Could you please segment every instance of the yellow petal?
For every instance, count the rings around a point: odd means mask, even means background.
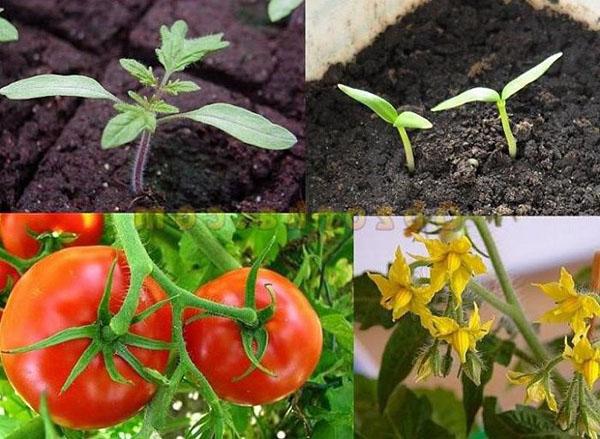
[[[529,384],[533,379],[534,378],[532,374],[529,374],[515,371],[509,370],[506,376],[509,382],[515,385],[522,385]]]
[[[589,387],[593,388],[594,384],[600,375],[600,366],[597,361],[589,360],[584,363],[582,369],[582,373]]]
[[[470,316],[468,325],[469,329],[479,329],[480,325],[480,316],[478,307],[477,303],[473,303],[474,308]]]
[[[433,337],[439,338],[451,335],[453,333],[459,329],[458,323],[452,319],[447,317],[443,317],[433,316],[431,320],[431,333]]]
[[[471,278],[471,274],[465,268],[461,267],[452,274],[451,280],[450,284],[451,290],[456,299],[458,305],[462,304],[462,294],[465,289],[467,284]]]
[[[389,280],[394,283],[405,286],[409,286],[411,283],[411,275],[410,268],[405,259],[401,251],[400,247],[398,247],[395,254],[395,258],[389,270],[388,275]]]
[[[451,242],[449,246],[449,250],[452,252],[461,253],[467,253],[471,248],[471,243],[469,239],[465,236],[464,235],[461,237]]]
[[[413,234],[414,239],[424,244],[433,262],[439,261],[445,258],[445,256],[448,250],[445,244],[439,240],[433,240],[427,239],[416,234]]]
[[[564,289],[559,283],[555,282],[543,284],[532,284],[541,289],[543,293],[550,297],[556,302],[560,302],[572,296],[569,291]]]
[[[461,260],[460,256],[456,253],[450,252],[452,253],[448,253],[447,258],[447,269],[449,274],[452,275],[456,270],[460,268],[461,264]]]
[[[375,283],[380,292],[385,298],[389,298],[394,296],[397,292],[399,286],[394,284],[385,277],[379,274],[374,274],[368,273],[368,277]]]
[[[567,292],[572,295],[576,295],[575,286],[574,280],[573,279],[570,273],[563,267],[561,267],[561,271],[559,283]]]
[[[558,412],[558,405],[555,397],[553,393],[549,390],[547,390],[546,393],[546,401],[548,406],[550,410],[554,412]]]
[[[600,305],[597,301],[593,296],[584,295],[580,297],[581,307],[584,312],[586,317],[600,316]]]
[[[462,363],[466,363],[466,354],[471,344],[471,341],[468,332],[463,329],[459,329],[459,330],[453,333],[452,339],[451,343],[454,348],[458,354]]]
[[[432,318],[433,316],[429,308],[423,304],[415,303],[412,307],[412,312],[419,316],[421,324],[424,328],[430,331],[432,326]]]
[[[561,323],[570,321],[574,314],[573,310],[570,310],[568,306],[564,306],[562,304],[545,313],[539,318],[539,322],[552,323]]]
[[[534,402],[538,403],[544,400],[546,393],[543,384],[540,380],[534,382],[529,385],[526,390],[526,398],[525,403]]]
[[[483,261],[480,256],[471,254],[465,254],[461,256],[464,267],[465,265],[472,273],[477,274],[482,274],[487,271],[486,267]]]
[[[446,268],[443,264],[435,263],[432,267],[430,271],[430,289],[437,291],[441,290],[445,286],[447,278],[447,273]]]
[[[588,338],[585,336],[576,341],[573,350],[573,357],[577,360],[575,361],[581,362],[593,359],[595,352],[595,350],[592,346]]]

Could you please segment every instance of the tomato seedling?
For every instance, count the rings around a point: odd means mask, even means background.
[[[135,194],[143,192],[143,175],[150,148],[152,136],[160,125],[179,119],[188,119],[215,127],[247,144],[270,150],[282,150],[291,148],[297,141],[296,137],[286,129],[251,111],[226,103],[213,103],[188,112],[181,113],[180,109],[166,101],[164,97],[199,91],[200,87],[192,81],[172,79],[173,74],[184,71],[190,65],[200,61],[206,56],[228,47],[229,43],[222,39],[223,34],[213,34],[198,38],[187,38],[188,28],[186,22],[179,20],[170,27],[161,26],[161,47],[156,50],[157,57],[165,71],[159,79],[153,69],[133,59],[120,59],[120,65],[142,85],[152,91],[148,96],[132,91],[127,92],[132,102],[125,102],[111,93],[93,78],[77,75],[63,75],[45,74],[17,81],[0,89],[0,93],[10,99],[20,100],[56,96],[69,96],[112,101],[118,114],[109,121],[103,131],[101,142],[102,148],[107,149],[123,146],[139,138],[132,174],[132,189]]]
[[[512,158],[516,158],[517,152],[517,143],[510,126],[510,121],[506,109],[506,101],[512,96],[525,87],[539,78],[550,68],[552,64],[562,56],[562,51],[547,58],[539,64],[519,76],[505,85],[501,93],[489,88],[481,87],[472,88],[435,106],[432,111],[442,111],[461,106],[467,103],[476,101],[496,103],[502,124],[504,134],[508,144],[509,153]]]
[[[19,37],[18,29],[13,25],[7,20],[1,17],[0,18],[0,42],[10,42],[17,41]],[[0,14],[5,9],[0,8]]]
[[[393,105],[384,99],[376,95],[366,91],[349,87],[342,84],[338,84],[339,89],[352,98],[368,107],[378,115],[382,119],[397,129],[403,144],[406,158],[406,165],[411,174],[415,169],[413,152],[411,143],[406,130],[409,129],[429,129],[433,126],[430,121],[419,115],[410,111],[397,112]]]
[[[268,10],[269,18],[272,22],[276,22],[281,20],[287,17],[292,14],[294,10],[302,4],[304,0],[269,0]]]

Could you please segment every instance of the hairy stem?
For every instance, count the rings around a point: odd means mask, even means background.
[[[150,150],[150,146],[152,135],[149,131],[144,130],[137,148],[134,163],[132,177],[132,190],[134,194],[139,194],[143,192],[143,184],[144,174]]]
[[[398,131],[400,135],[404,148],[406,159],[406,164],[409,172],[413,173],[415,168],[414,161],[414,157],[412,148],[411,143],[405,128],[401,127],[397,127]]]
[[[512,158],[516,158],[517,152],[517,145],[516,140],[513,134],[510,125],[510,121],[506,109],[506,101],[501,100],[497,102],[497,107],[499,111],[501,121],[505,137],[508,143],[509,153]]]

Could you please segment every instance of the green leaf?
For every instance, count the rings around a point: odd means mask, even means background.
[[[338,84],[338,88],[343,92],[355,100],[370,108],[373,111],[381,118],[385,121],[393,125],[398,116],[396,109],[386,100],[376,95],[366,91],[349,87],[342,84]]]
[[[444,101],[431,109],[432,112],[446,110],[460,106],[466,103],[478,101],[487,102],[496,102],[500,100],[500,95],[494,90],[487,88],[477,87],[466,91],[454,97]]]
[[[155,76],[151,67],[148,67],[137,61],[133,59],[120,59],[120,65],[143,85],[146,86],[155,86],[159,83]]]
[[[302,4],[303,0],[270,0],[268,7],[268,11],[269,17],[272,22],[276,22],[290,15],[296,8]]]
[[[103,149],[108,149],[118,147],[129,143],[136,139],[148,125],[144,112],[140,111],[135,112],[131,111],[127,111],[116,116],[109,121],[104,130],[101,142]]]
[[[384,416],[393,428],[394,432],[398,433],[400,438],[426,438],[430,439],[439,438],[454,438],[449,432],[431,420],[432,410],[431,405],[426,397],[419,397],[413,392],[404,386],[400,385],[393,390],[384,411]]]
[[[327,315],[321,318],[321,322],[324,329],[334,335],[339,344],[345,349],[350,352],[353,352],[354,340],[352,324],[346,320],[343,315],[335,313]]]
[[[169,81],[168,84],[161,89],[168,94],[175,96],[181,93],[186,93],[198,91],[202,88],[192,81],[186,81],[177,80],[173,81]]]
[[[564,54],[560,52],[549,57],[534,67],[519,76],[507,84],[502,91],[502,99],[506,100],[513,95],[542,76],[552,65],[556,61]]]
[[[360,329],[365,330],[373,326],[382,326],[385,328],[391,328],[394,324],[391,313],[381,306],[381,294],[372,280],[365,273],[353,279],[353,284],[355,307],[355,319],[360,325]]]
[[[150,111],[161,114],[174,114],[179,113],[179,109],[173,105],[169,104],[163,100],[158,100],[151,103],[149,107]]]
[[[262,148],[276,150],[290,149],[297,142],[297,138],[290,132],[286,129],[278,125],[274,124],[264,117],[245,109],[228,104],[220,103],[209,105],[187,113],[182,113],[181,116],[216,127],[245,143]]]
[[[434,389],[418,389],[414,392],[419,396],[426,396],[432,407],[432,413],[431,418],[434,422],[443,427],[453,434],[458,438],[467,438],[467,433],[465,427],[465,415],[461,401],[456,397],[455,393],[449,390],[440,388]]]
[[[15,26],[5,19],[0,17],[0,42],[8,42],[17,41],[19,37],[19,33]]]
[[[392,334],[385,347],[378,379],[378,390],[379,406],[382,410],[386,405],[391,394],[398,384],[403,382],[412,370],[417,357],[429,338],[429,332],[422,327],[418,318],[413,315],[406,315],[396,323],[396,326]]]
[[[425,118],[413,112],[406,111],[399,114],[399,115],[394,122],[394,127],[400,127],[412,129],[429,129],[433,127],[432,123]]]
[[[541,409],[519,405],[514,410],[501,413],[497,413],[497,398],[493,397],[486,397],[484,403],[483,418],[486,435],[491,439],[503,439],[507,438],[516,439],[534,438],[555,439],[569,438],[574,437],[559,429],[555,424],[553,415],[548,411]]]
[[[159,61],[165,68],[168,74],[184,70],[190,64],[200,61],[204,56],[227,47],[230,44],[222,39],[223,34],[216,34],[194,39],[186,39],[188,28],[187,23],[181,20],[174,22],[170,29],[166,26],[162,26],[160,31],[161,37],[161,47],[156,51]]]
[[[67,76],[63,75],[45,74],[17,81],[0,89],[0,94],[5,95],[8,99],[19,100],[58,96],[79,97],[93,99],[106,99],[119,102],[119,99],[105,89],[95,80],[85,76],[73,75]]]

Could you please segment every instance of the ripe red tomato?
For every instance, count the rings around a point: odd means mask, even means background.
[[[102,236],[103,228],[103,215],[96,213],[13,213],[0,215],[0,235],[5,249],[16,256],[23,258],[32,258],[39,252],[40,243],[30,235],[30,231],[38,234],[46,232],[68,232],[77,234],[78,238],[65,246],[78,246],[98,244]]]
[[[270,270],[260,269],[258,275],[256,289],[257,308],[261,309],[270,304],[271,299],[265,285],[271,283],[276,295],[276,307],[274,317],[265,324],[269,337],[267,350],[261,363],[277,375],[270,376],[259,370],[255,370],[245,378],[236,381],[251,365],[244,351],[238,324],[229,319],[218,317],[203,318],[185,325],[184,334],[188,351],[194,363],[205,376],[221,398],[237,404],[246,405],[268,404],[284,398],[301,387],[313,372],[320,358],[322,347],[322,329],[317,315],[305,297],[295,285],[284,277]],[[204,285],[196,292],[198,296],[232,306],[242,307],[244,303],[245,285],[249,270],[245,268],[232,271]],[[198,310],[187,310],[185,314],[186,321],[196,314]]]
[[[0,293],[4,292],[9,285],[14,286],[19,279],[20,275],[16,269],[11,265],[4,261],[0,261]]]
[[[119,262],[115,268],[110,304],[111,313],[117,312],[126,294],[129,281],[128,269],[124,256],[113,248],[102,246],[65,248],[41,260],[25,273],[12,292],[0,324],[0,350],[26,346],[68,328],[91,324],[97,320],[97,312],[112,261],[119,255]],[[94,429],[111,426],[128,419],[148,403],[157,387],[143,380],[125,361],[115,355],[116,366],[123,376],[132,381],[132,385],[117,383],[108,376],[101,354],[97,356],[64,393],[60,391],[72,368],[90,343],[87,339],[78,339],[47,348],[26,353],[0,355],[5,371],[11,383],[20,395],[34,408],[38,409],[42,393],[46,392],[50,415],[56,423],[69,428]],[[143,321],[132,326],[130,332],[158,340],[171,341],[171,308],[166,306]],[[166,369],[169,352],[129,347],[130,351],[146,366],[162,372]],[[165,293],[153,279],[146,278],[140,300],[139,312],[165,298]]]

